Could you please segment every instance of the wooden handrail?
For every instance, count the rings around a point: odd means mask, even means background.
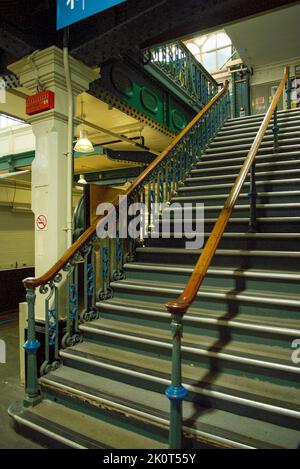
[[[217,220],[209,238],[201,254],[193,272],[182,294],[174,301],[169,301],[166,305],[167,310],[172,314],[185,314],[188,309],[194,301],[201,286],[229,221],[231,215],[249,172],[254,162],[266,131],[269,125],[274,112],[282,95],[289,76],[289,67],[285,67],[285,71],[284,76],[280,84],[269,108],[257,134],[245,161],[220,214]]]
[[[139,175],[128,189],[124,195],[130,197],[138,186],[148,177],[176,146],[189,132],[192,128],[212,107],[224,94],[228,88],[228,81],[226,81],[223,87],[201,111],[195,117],[174,139],[160,155]],[[54,278],[83,246],[95,233],[100,220],[107,217],[99,216],[94,222],[78,239],[55,264],[52,268],[48,270],[45,274],[37,278],[27,278],[23,280],[24,287],[33,289],[46,284]],[[119,196],[111,203],[117,209],[119,205]]]

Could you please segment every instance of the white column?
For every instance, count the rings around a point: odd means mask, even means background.
[[[43,88],[55,92],[55,109],[32,116],[30,120],[36,140],[35,158],[32,165],[32,208],[36,220],[39,215],[46,215],[48,222],[46,231],[37,231],[35,225],[35,276],[40,276],[46,273],[65,252],[67,248],[67,207],[68,137],[68,99],[63,61],[63,51],[54,46],[41,51],[37,51],[31,59],[25,58],[7,67],[20,78],[21,85],[33,93],[37,92],[37,77]],[[70,67],[75,113],[76,111],[76,96],[89,89],[89,84],[99,77],[97,73],[74,58],[70,57]],[[37,318],[44,318],[43,304],[37,299],[37,306],[36,310]]]

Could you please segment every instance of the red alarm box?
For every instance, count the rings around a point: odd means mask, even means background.
[[[55,105],[55,93],[49,90],[45,90],[26,98],[26,115],[33,115],[53,109]]]

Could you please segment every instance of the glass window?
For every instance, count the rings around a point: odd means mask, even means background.
[[[193,55],[199,54],[200,51],[198,45],[194,43],[190,43],[186,44],[187,47]]]
[[[186,45],[191,52],[196,58],[210,73],[215,72],[223,67],[230,58],[232,54],[232,44],[230,39],[228,35],[223,31],[219,31],[214,33],[201,36],[188,41]]]
[[[205,67],[207,71],[212,72],[218,69],[217,68],[216,53],[214,52],[210,52],[208,53],[204,53],[202,56],[202,63],[204,67]]]
[[[5,114],[0,114],[0,129],[4,129],[17,126],[25,125],[26,124],[22,121],[18,119],[4,115]]]
[[[221,49],[216,52],[217,54],[217,69],[219,69],[223,67],[229,59],[231,56],[231,47],[228,47]]]
[[[216,49],[216,36],[214,33],[214,35],[209,37],[204,43],[202,47],[203,52],[211,51],[215,49]]]
[[[207,36],[206,35],[195,39],[194,42],[200,47],[202,46],[207,39]]]
[[[217,34],[217,48],[220,48],[231,45],[231,41],[228,35],[227,34],[222,32]]]

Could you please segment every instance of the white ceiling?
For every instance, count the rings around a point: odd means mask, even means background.
[[[253,67],[259,65],[265,65],[293,58],[300,57],[300,5],[298,5],[260,16],[225,27],[225,31],[229,35],[245,64],[249,67]]]

